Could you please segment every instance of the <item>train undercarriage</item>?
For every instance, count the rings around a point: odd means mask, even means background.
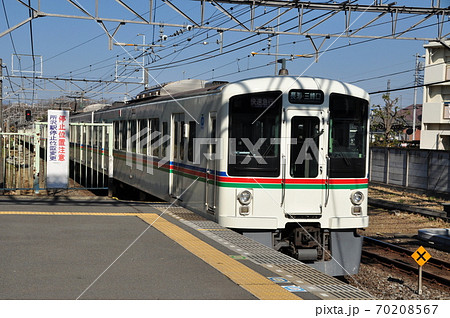
[[[304,225],[294,224],[289,224],[284,230],[276,232],[274,236],[274,248],[279,251],[291,256],[305,263],[320,261],[327,261],[331,259],[330,242],[330,232],[327,230],[322,230],[318,224],[308,224]]]

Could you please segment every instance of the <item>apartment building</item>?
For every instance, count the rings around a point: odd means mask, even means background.
[[[421,130],[420,149],[446,150],[450,150],[450,40],[441,42],[430,42],[424,46],[426,51],[425,58],[424,84],[423,101],[422,128]]]

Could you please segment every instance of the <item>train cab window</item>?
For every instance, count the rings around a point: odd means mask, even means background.
[[[290,159],[290,175],[295,178],[312,178],[317,177],[318,173],[319,147],[319,138],[321,134],[319,127],[320,122],[318,117],[302,117],[298,116],[291,119],[291,135],[292,141]]]
[[[121,121],[120,124],[120,129],[121,145],[120,149],[126,151],[127,149],[128,130],[128,122],[126,121]]]
[[[338,94],[330,94],[330,132],[328,149],[330,160],[330,173],[329,177],[336,178],[360,178],[365,177],[367,141],[368,101],[355,97]]]
[[[146,119],[142,119],[140,120],[139,121],[139,130],[138,134],[139,144],[139,153],[146,155],[148,154],[147,152],[149,140],[148,139],[148,120]]]
[[[190,121],[189,123],[188,142],[188,161],[193,162],[194,160],[194,141],[196,137],[196,122],[194,121]]]
[[[277,177],[280,173],[280,146],[278,141],[281,136],[281,122],[282,104],[281,93],[280,91],[240,95],[230,98],[229,107],[229,151],[228,174],[234,176],[248,176]]]

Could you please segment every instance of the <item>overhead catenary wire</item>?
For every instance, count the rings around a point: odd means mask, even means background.
[[[154,70],[160,70],[161,72],[165,69],[166,69],[167,64],[174,64],[179,63],[178,65],[174,65],[174,67],[183,67],[187,65],[189,65],[188,64],[180,62],[180,60],[174,60],[178,55],[179,57],[180,53],[178,49],[176,53],[171,53],[170,56],[174,58],[173,59],[165,64],[159,65],[155,69],[151,68],[152,72]],[[181,43],[186,40],[181,39],[177,42],[178,37],[174,37],[174,42],[172,43],[176,44]],[[242,45],[237,48],[236,47],[233,51],[239,50],[246,47],[247,43],[246,45]],[[103,68],[107,69],[109,67],[107,66],[103,67],[97,66],[99,67],[94,67],[93,70],[103,69]],[[158,52],[166,51],[170,49],[169,45],[165,48],[160,49],[162,50],[158,50]],[[347,47],[351,45],[355,45],[364,43],[366,42],[360,41],[362,43],[354,43],[347,45],[341,47]],[[158,63],[163,60],[168,61],[168,57],[169,55],[168,55],[159,60],[158,59]],[[265,38],[254,42],[252,43],[260,43],[267,40],[267,38]],[[218,65],[218,66],[213,69],[217,70],[224,66]],[[223,56],[221,54],[217,54],[214,56],[210,58],[212,58],[220,56]],[[115,86],[115,84],[108,84],[107,87],[111,87]],[[226,75],[230,75],[235,74],[240,72],[235,72],[233,73],[229,73]],[[332,51],[338,48],[332,48],[328,51]],[[234,62],[227,63],[224,65],[228,65],[232,63],[236,63],[233,61]],[[222,76],[220,75],[216,73],[215,76]],[[189,47],[188,43],[184,46]],[[229,49],[228,51],[224,53],[230,53]],[[203,62],[203,60],[199,60],[198,62]],[[201,33],[199,34],[204,34],[208,31],[205,31],[205,33]],[[236,46],[240,44],[239,43],[233,45],[235,45]],[[213,50],[213,52],[217,52],[217,50]],[[263,67],[263,65],[259,66],[256,67]],[[373,40],[379,40],[377,39],[370,39]],[[153,65],[157,63],[152,63]],[[211,71],[207,71],[206,73],[207,73]],[[227,47],[231,47],[229,46],[224,46]],[[204,54],[208,54],[206,53],[201,53]],[[89,65],[93,65],[95,64],[91,64]],[[242,59],[246,57],[241,58]],[[242,72],[242,70],[239,71]],[[109,73],[108,76],[110,76]]]
[[[257,43],[264,40],[261,40],[253,43]],[[274,12],[276,9],[273,9]],[[246,13],[243,11],[242,11],[242,12]],[[266,13],[267,12],[263,13],[266,14]],[[286,23],[285,21],[284,23]],[[269,11],[269,13],[270,13],[270,12]],[[322,16],[323,16],[323,15],[322,14]],[[205,30],[205,32],[206,32],[206,31]],[[245,40],[245,39],[244,38],[244,40]],[[172,61],[173,63],[173,60]]]
[[[180,54],[182,50],[178,50],[176,55],[179,55]],[[205,34],[203,33],[208,33],[208,31],[203,30],[202,33]],[[198,41],[196,42],[199,43],[200,43],[204,40],[200,40]],[[139,56],[135,57],[136,60],[138,58],[142,55],[137,55]],[[190,45],[186,44],[185,47],[189,46]],[[174,54],[175,53],[171,53],[170,55]],[[192,42],[190,42],[191,44],[192,46]],[[245,13],[244,11],[242,14]],[[213,51],[215,51],[214,49]],[[162,70],[164,70],[163,68]]]

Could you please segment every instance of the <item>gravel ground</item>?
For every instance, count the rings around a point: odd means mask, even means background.
[[[424,281],[422,295],[417,295],[418,283],[417,278],[379,264],[375,264],[362,260],[359,274],[346,277],[350,284],[368,292],[377,299],[384,300],[435,300],[450,299],[450,288],[444,287]],[[363,236],[368,236],[403,246],[414,252],[419,246],[423,245],[432,256],[450,262],[449,253],[435,248],[431,245],[417,239],[418,230],[425,228],[449,228],[450,225],[442,220],[398,211],[390,211],[369,207],[369,227],[359,233]],[[442,210],[441,199],[431,198],[424,195],[410,194],[377,185],[369,188],[369,196],[374,198],[388,200],[424,208]]]

